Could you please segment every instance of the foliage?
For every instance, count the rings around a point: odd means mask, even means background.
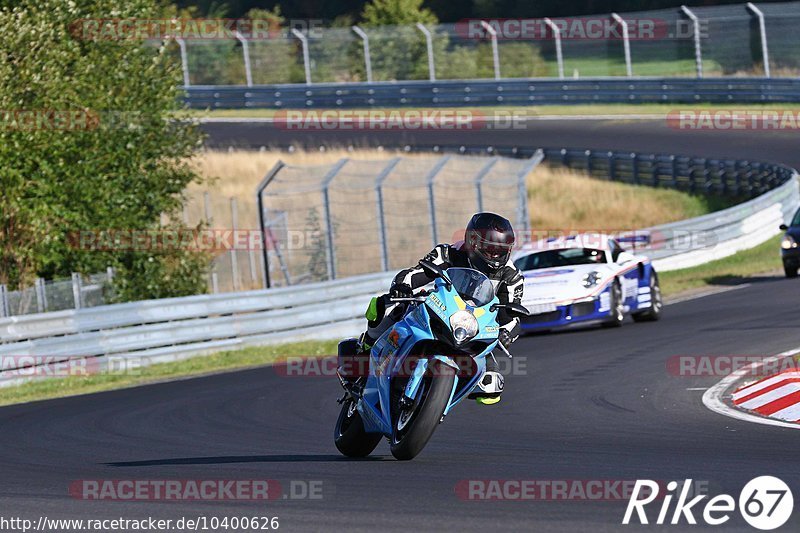
[[[161,18],[165,13],[155,0],[85,0],[77,3],[66,0],[25,0],[0,10],[0,107],[4,123],[0,131],[0,215],[0,282],[15,287],[30,285],[35,277],[67,277],[74,271],[90,274],[114,266],[121,284],[120,297],[125,300],[197,293],[202,287],[204,256],[188,251],[152,252],[89,251],[75,245],[74,232],[105,230],[159,230],[162,213],[176,220],[182,204],[182,190],[198,176],[185,162],[200,144],[200,133],[191,123],[170,121],[171,113],[179,108],[180,69],[163,44],[148,45],[132,39],[90,39],[76,20],[100,18]],[[33,114],[51,119],[33,123],[18,120]],[[75,119],[57,121],[69,115]]]

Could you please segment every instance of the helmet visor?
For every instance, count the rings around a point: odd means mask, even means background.
[[[499,242],[495,240],[490,240],[480,236],[476,236],[475,249],[477,252],[487,260],[494,262],[506,260],[510,254],[514,243]]]

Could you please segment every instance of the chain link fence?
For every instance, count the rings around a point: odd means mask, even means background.
[[[114,299],[113,279],[114,273],[110,267],[106,272],[85,276],[74,272],[70,278],[50,280],[38,278],[33,287],[29,287],[18,290],[10,290],[4,285],[0,284],[0,317],[5,317],[71,309],[78,309],[97,306],[112,303]]]
[[[544,157],[540,151],[528,159],[450,155],[435,157],[401,157],[379,161],[356,161],[345,158],[333,164],[320,167],[291,167],[279,162],[265,178],[258,190],[260,221],[265,243],[261,259],[266,266],[265,285],[284,286],[397,269],[413,264],[440,242],[453,242],[463,238],[463,228],[470,216],[479,210],[492,210],[510,218],[518,228],[527,228],[529,224],[525,178]]]
[[[791,2],[680,8],[558,19],[526,19],[466,20],[453,24],[404,26],[316,28],[306,33],[297,30],[273,32],[268,37],[250,39],[240,34],[236,38],[181,41],[184,79],[188,86],[237,86],[462,79],[567,78],[619,76],[687,77],[734,76],[796,76],[800,68],[800,2]]]

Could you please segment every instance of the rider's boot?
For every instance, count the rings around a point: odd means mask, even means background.
[[[492,405],[498,403],[504,388],[504,378],[500,372],[496,361],[491,354],[486,360],[486,371],[483,377],[477,385],[469,395],[468,398],[475,399],[478,404],[483,405]]]

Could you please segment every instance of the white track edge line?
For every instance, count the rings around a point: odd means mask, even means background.
[[[703,394],[702,402],[709,410],[728,417],[744,421],[767,425],[789,428],[796,430],[800,429],[800,424],[790,423],[751,414],[729,406],[722,401],[722,396],[729,387],[739,379],[752,371],[758,366],[800,353],[800,347],[777,354],[762,361],[753,363],[732,373],[710,388]]]

